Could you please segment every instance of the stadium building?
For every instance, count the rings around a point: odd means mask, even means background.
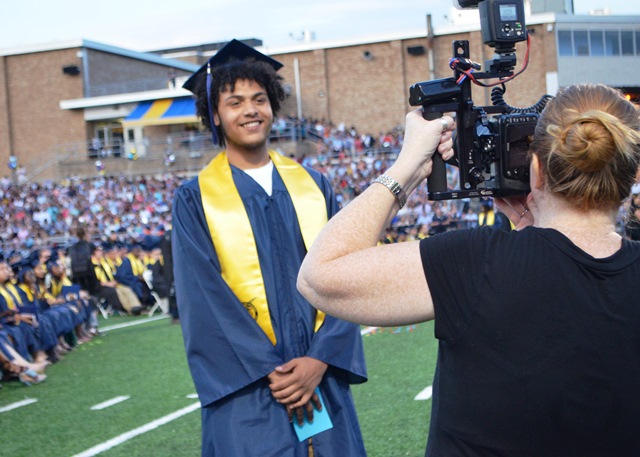
[[[0,174],[28,180],[59,179],[70,175],[93,176],[99,168],[110,174],[137,174],[163,171],[168,167],[198,171],[215,152],[197,117],[191,93],[181,88],[181,83],[225,43],[217,43],[148,52],[139,52],[84,40],[0,51]],[[364,37],[347,41],[323,42],[313,40],[311,32],[291,46],[270,49],[258,39],[242,40],[280,61],[288,95],[281,111],[282,117],[315,119],[357,127],[359,132],[377,135],[402,124],[409,109],[408,88],[416,82],[453,76],[449,66],[453,40],[468,40],[471,59],[481,63],[492,58],[493,50],[482,43],[477,10],[455,10],[448,25],[432,28],[428,15],[425,29],[392,35]],[[621,89],[636,101],[640,95],[640,16],[611,16],[604,10],[588,15],[573,15],[570,0],[533,0],[527,3],[527,27],[531,44],[529,53],[525,42],[517,43],[517,72],[530,54],[527,70],[506,85],[505,99],[509,105],[523,107],[533,105],[543,94],[554,94],[559,87],[580,82],[604,83]],[[278,143],[287,153],[300,154],[316,150],[316,145],[294,141]],[[491,105],[489,90],[474,86],[473,98],[476,105]]]

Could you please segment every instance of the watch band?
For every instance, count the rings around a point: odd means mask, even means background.
[[[406,203],[407,197],[405,192],[397,181],[387,175],[383,174],[374,180],[374,183],[379,183],[383,185],[388,188],[398,201],[400,210]]]

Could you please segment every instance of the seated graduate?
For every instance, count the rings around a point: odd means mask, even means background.
[[[0,321],[13,340],[16,348],[21,355],[27,360],[40,362],[46,360],[46,354],[43,349],[36,321],[32,313],[25,314],[20,311],[20,307],[21,301],[17,290],[11,281],[12,273],[11,267],[5,262],[0,262]]]
[[[76,311],[77,321],[75,327],[75,334],[79,342],[84,342],[89,341],[92,337],[91,327],[92,315],[96,310],[91,302],[89,294],[78,285],[73,283],[68,277],[64,266],[58,259],[48,261],[50,276],[50,285],[49,290],[51,294],[56,300],[60,300]]]
[[[104,300],[107,306],[118,312],[126,312],[120,300],[116,289],[118,284],[114,277],[110,267],[103,264],[104,254],[104,250],[103,246],[95,246],[91,254],[91,260],[94,270],[95,276],[98,282],[98,285],[93,294],[98,300]]]
[[[60,300],[53,297],[47,287],[47,274],[45,265],[36,261],[31,264],[35,278],[35,284],[26,286],[32,291],[40,312],[45,313],[53,320],[58,336],[58,345],[56,348],[56,353],[60,359],[62,355],[72,350],[72,346],[77,342],[74,333],[76,318],[76,313],[71,306],[67,306]],[[24,275],[23,280],[30,278],[30,275]]]
[[[170,284],[167,283],[166,278],[164,261],[160,247],[154,247],[151,251],[151,259],[149,267],[152,273],[152,290],[158,294],[162,298],[168,298],[170,294]]]
[[[44,373],[48,364],[47,362],[42,362],[34,363],[24,359],[14,347],[12,338],[4,329],[0,323],[0,379],[5,380],[17,379],[27,386],[44,381],[47,377]]]
[[[126,312],[132,315],[139,315],[142,310],[142,305],[136,293],[128,286],[119,281],[117,275],[118,266],[122,263],[118,255],[118,249],[116,244],[106,243],[102,247],[102,253],[96,250],[96,254],[99,258],[99,264],[102,272],[97,271],[104,285],[108,287],[115,287],[118,298],[122,306]]]
[[[142,275],[146,268],[142,259],[144,252],[139,244],[136,243],[131,246],[126,254],[121,258],[121,262],[117,267],[115,275],[115,279],[120,283],[127,286],[134,291],[143,307],[148,307],[153,305],[154,301],[146,284]]]
[[[33,307],[36,311],[40,331],[47,335],[47,343],[43,344],[49,361],[54,363],[60,360],[66,351],[61,342],[65,334],[73,329],[72,321],[71,310],[63,307],[55,308],[51,308],[39,292],[37,280],[34,270],[30,267],[23,267],[18,274],[18,290],[23,304]],[[68,317],[63,316],[64,312],[68,314]]]

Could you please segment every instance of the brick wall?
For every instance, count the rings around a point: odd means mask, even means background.
[[[11,153],[10,134],[10,121],[8,101],[7,96],[5,72],[6,70],[6,63],[7,57],[0,57],[0,176],[4,176],[9,174],[9,170],[5,168]]]
[[[410,39],[276,55],[272,56],[286,65],[279,71],[291,89],[291,95],[284,104],[281,115],[297,115],[297,99],[294,60],[298,60],[303,115],[309,118],[331,120],[336,124],[343,122],[349,126],[354,125],[362,132],[378,133],[403,124],[406,113],[413,108],[408,105],[409,87],[414,83],[430,79],[428,53],[417,56],[410,55],[406,49],[411,46],[427,46],[426,38]],[[546,71],[555,71],[555,39],[541,26],[535,26],[532,36],[532,50],[528,69],[520,76],[507,84],[505,99],[511,106],[529,106],[534,103],[546,92]],[[434,78],[447,78],[454,75],[448,64],[453,52],[451,43],[455,40],[468,40],[471,59],[482,64],[493,57],[493,50],[483,45],[479,31],[436,37],[434,41]],[[491,104],[489,89],[473,86],[474,103],[479,106]],[[518,70],[524,61],[526,44],[520,42],[517,46]],[[371,57],[365,59],[365,51]]]
[[[0,135],[0,174],[4,175],[9,154],[13,153],[18,159],[19,163],[30,169],[35,169],[55,157],[54,145],[85,139],[85,125],[82,112],[61,110],[59,106],[59,100],[82,98],[82,75],[72,76],[63,73],[62,67],[77,62],[76,49],[55,51],[7,56],[3,59],[6,70],[9,103],[1,104],[11,118],[11,133],[13,149],[10,147],[8,135]]]
[[[60,110],[59,101],[83,97],[83,78],[87,75],[91,86],[117,85],[144,79],[162,79],[167,77],[167,67],[94,50],[85,50],[89,65],[89,74],[74,76],[63,74],[61,67],[72,64],[81,65],[77,49],[71,49],[0,57],[0,176],[9,173],[6,164],[11,151],[29,171],[63,154],[55,148],[66,143],[88,141],[93,135],[93,125],[84,122],[82,110]],[[410,46],[428,46],[425,37],[289,53],[272,56],[286,65],[279,71],[291,93],[282,106],[281,115],[297,116],[297,101],[300,96],[303,115],[308,118],[345,123],[347,127],[355,126],[361,132],[376,134],[404,124],[405,115],[412,108],[408,104],[409,86],[429,79],[428,53],[418,56],[410,55],[406,49]],[[545,72],[557,70],[554,33],[546,30],[546,25],[532,27],[532,51],[529,66],[525,73],[508,84],[505,99],[511,106],[528,106],[536,102],[546,91]],[[433,45],[435,78],[447,78],[453,75],[448,63],[452,53],[452,40],[469,39],[471,58],[482,64],[493,55],[493,50],[483,45],[479,31],[435,37]],[[476,105],[489,105],[489,91],[474,86],[473,97]],[[518,70],[524,61],[525,43],[517,45]],[[7,120],[10,116],[14,149],[10,149]],[[296,89],[295,59],[299,68],[300,94]],[[8,92],[4,92],[6,74]]]

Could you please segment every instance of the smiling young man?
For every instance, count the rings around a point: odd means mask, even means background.
[[[197,96],[198,113],[212,133],[214,142],[226,146],[196,178],[184,184],[176,193],[173,210],[173,253],[176,293],[189,365],[202,406],[202,456],[320,457],[366,455],[348,384],[367,381],[359,327],[315,311],[296,289],[297,270],[317,233],[338,208],[328,180],[314,170],[307,169],[268,148],[268,138],[274,118],[284,97],[278,62],[233,39],[183,85]],[[333,425],[328,430],[312,429],[304,421],[325,422],[326,415]]]

